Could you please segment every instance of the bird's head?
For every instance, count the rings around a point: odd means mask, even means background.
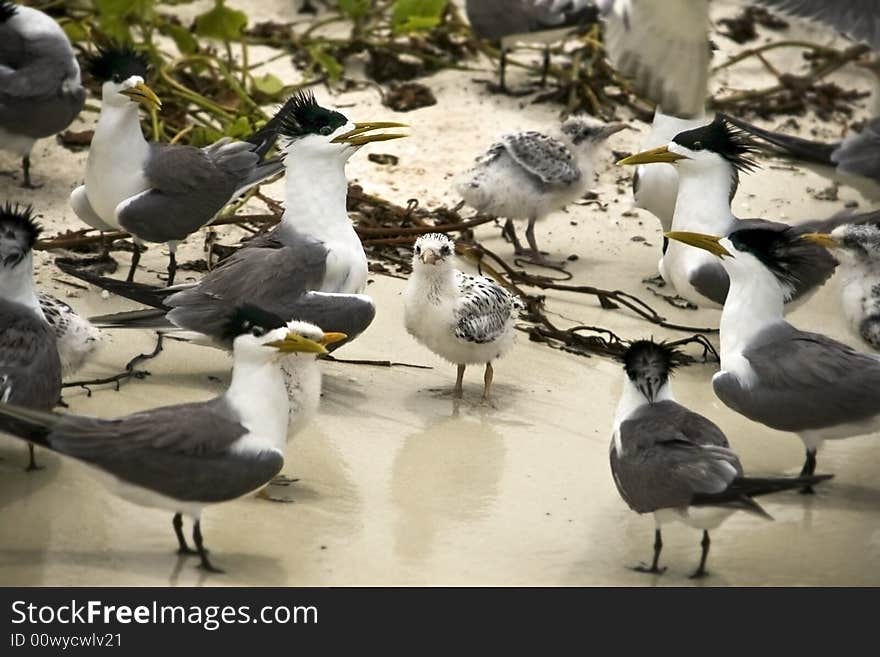
[[[722,168],[731,171],[731,177],[736,178],[740,172],[748,172],[759,166],[750,156],[757,151],[756,143],[747,133],[735,127],[719,113],[711,123],[678,133],[667,145],[641,152],[620,160],[617,165],[637,165],[655,163],[666,163],[671,164],[681,171],[694,173]]]
[[[0,0],[0,24],[4,23],[13,17],[17,12],[17,7],[14,3],[4,0]]]
[[[840,225],[830,233],[810,233],[808,237],[834,251],[834,255],[853,264],[860,264],[875,267],[875,263],[880,262],[880,220],[870,221]]]
[[[242,304],[232,312],[224,327],[224,337],[232,340],[234,357],[260,363],[273,361],[281,357],[296,355],[313,359],[319,355],[327,352],[326,346],[345,339],[347,335],[340,333],[326,333],[315,325],[299,321],[286,322],[278,316],[251,304]]]
[[[657,343],[652,340],[633,341],[623,356],[624,368],[627,378],[642,394],[650,403],[654,402],[660,392],[668,383],[670,374],[679,362],[679,353],[673,348],[663,343]]]
[[[420,236],[415,242],[413,254],[413,269],[419,271],[442,271],[451,267],[455,253],[455,245],[452,239],[441,233],[430,233]]]
[[[569,117],[561,124],[561,131],[564,136],[571,141],[574,146],[581,148],[589,148],[599,145],[612,135],[628,127],[625,123],[606,123],[599,119],[585,115]]]
[[[7,271],[17,268],[31,254],[34,244],[39,236],[42,229],[35,221],[32,207],[6,203],[0,207],[0,269]]]
[[[666,232],[666,237],[707,251],[719,257],[729,275],[744,280],[753,279],[763,271],[769,272],[780,286],[785,298],[789,298],[802,282],[805,274],[812,272],[817,265],[828,257],[826,250],[828,243],[826,234],[800,233],[793,228],[783,225],[770,225],[765,227],[747,228],[734,231],[725,237],[680,231]]]
[[[346,160],[363,145],[373,142],[390,140],[404,137],[405,135],[393,133],[373,132],[385,128],[405,127],[405,124],[393,122],[379,122],[353,123],[345,116],[339,112],[319,105],[312,91],[301,91],[287,100],[269,122],[264,130],[275,131],[286,140],[285,149],[287,153],[295,152],[298,159],[304,156],[311,156]]]
[[[148,110],[157,110],[161,108],[161,100],[145,82],[149,62],[145,54],[134,51],[130,46],[111,45],[99,46],[96,53],[86,57],[86,68],[94,78],[102,82],[102,102],[117,107],[126,107],[130,102],[142,105]]]

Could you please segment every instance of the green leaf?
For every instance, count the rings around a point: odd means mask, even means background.
[[[202,126],[199,126],[194,128],[190,134],[190,143],[195,146],[201,147],[206,146],[215,142],[223,136],[223,133],[215,129]]]
[[[245,137],[250,135],[253,130],[247,117],[243,116],[239,116],[226,130],[225,135],[230,137],[237,138]]]
[[[196,17],[195,31],[197,35],[220,40],[227,42],[238,40],[247,23],[247,15],[243,12],[225,7],[224,0],[215,0],[215,7],[207,12]]]
[[[371,3],[370,0],[338,0],[339,9],[346,15],[353,20],[357,20],[364,16],[370,8]]]
[[[90,37],[88,31],[82,23],[70,21],[63,24],[63,29],[68,38],[72,42],[80,42],[89,41]]]
[[[253,90],[271,99],[279,97],[283,92],[285,84],[277,77],[270,73],[266,73],[265,75],[253,78]]]
[[[159,27],[159,31],[163,34],[172,38],[181,54],[187,55],[192,54],[198,51],[198,42],[191,32],[186,28],[180,25],[166,22]]]
[[[392,29],[395,34],[426,30],[430,30],[440,24],[449,0],[396,0],[393,7],[392,16]]]
[[[95,7],[97,12],[99,28],[102,32],[116,41],[125,42],[131,42],[130,24],[135,23],[141,23],[152,22],[153,12],[153,0],[94,0]]]
[[[312,58],[325,72],[331,81],[336,81],[340,79],[344,72],[344,66],[334,57],[325,51],[321,44],[317,44],[308,47],[309,54]]]

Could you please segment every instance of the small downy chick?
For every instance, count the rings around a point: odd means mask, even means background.
[[[468,364],[485,364],[483,400],[489,399],[493,375],[492,363],[510,350],[514,342],[514,322],[517,312],[525,307],[518,298],[489,278],[465,274],[455,268],[455,244],[450,238],[441,234],[434,233],[421,236],[414,245],[413,270],[404,293],[405,324],[408,331],[415,339],[441,357],[457,365],[457,379],[454,394],[461,399],[464,372]]]
[[[475,166],[466,172],[457,184],[457,190],[467,204],[478,212],[507,218],[503,233],[513,242],[516,255],[527,255],[534,264],[560,266],[562,262],[549,261],[539,249],[533,231],[537,221],[582,197],[592,183],[593,163],[597,152],[608,137],[628,126],[621,123],[606,123],[593,117],[579,116],[564,120],[558,134],[554,136],[535,131],[527,131],[505,135],[476,160]],[[519,241],[513,223],[514,219],[526,219],[528,223],[526,234],[529,248],[525,249]]]

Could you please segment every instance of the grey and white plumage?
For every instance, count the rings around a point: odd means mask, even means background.
[[[203,545],[200,527],[201,510],[208,505],[234,500],[265,486],[282,470],[288,430],[288,400],[278,360],[294,360],[298,371],[317,369],[316,356],[323,351],[324,334],[318,327],[303,323],[284,324],[280,318],[271,319],[279,328],[265,328],[267,314],[246,306],[232,314],[226,329],[234,337],[232,381],[223,396],[210,400],[151,409],[113,420],[33,411],[16,405],[0,404],[0,428],[91,466],[121,497],[135,503],[165,509],[175,514],[173,524],[181,553],[192,553],[181,531],[182,513],[194,518],[193,538],[204,569],[216,571]]]
[[[835,0],[831,2],[824,0],[758,0],[759,4],[796,16],[820,22],[830,26],[852,39],[866,43],[876,50],[880,50],[880,5],[874,0]]]
[[[549,44],[560,41],[570,34],[597,20],[597,10],[593,3],[585,0],[465,0],[465,10],[474,34],[480,38],[500,43],[501,57],[499,68],[499,88],[506,91],[506,53],[520,43],[537,43],[546,44],[541,84],[545,83],[549,65]]]
[[[80,112],[85,102],[85,90],[81,83],[80,69],[70,42],[63,30],[51,17],[36,9],[4,1],[0,5],[0,149],[10,151],[22,158],[24,185],[31,186],[30,169],[30,155],[35,142],[64,130]]]
[[[223,138],[204,148],[176,144],[148,143],[142,134],[138,113],[139,103],[157,110],[159,100],[144,82],[147,72],[147,60],[128,48],[106,47],[89,59],[89,69],[102,83],[102,107],[90,148],[84,184],[73,191],[70,198],[71,207],[80,219],[92,227],[102,231],[120,229],[130,232],[137,241],[168,243],[170,251],[169,284],[173,282],[176,265],[175,254],[176,244],[209,223],[222,208],[247,189],[281,171],[283,167],[281,160],[263,158],[274,143],[275,131],[261,131],[252,137],[253,142]],[[132,279],[141,252],[137,250],[128,277]]]
[[[8,204],[0,205],[0,401],[13,403],[43,412],[51,409],[60,401],[62,369],[55,335],[45,318],[38,301],[33,272],[33,245],[41,230],[34,220],[32,208]],[[29,445],[29,470],[36,469],[33,446]]]
[[[62,368],[63,376],[68,376],[79,370],[89,359],[98,347],[104,338],[103,333],[87,319],[78,313],[68,304],[55,297],[44,292],[38,292],[38,298],[39,304],[45,318],[55,335]]]
[[[493,362],[507,353],[514,346],[514,322],[524,305],[517,297],[491,279],[485,277],[465,274],[454,267],[455,244],[448,236],[432,233],[420,236],[414,245],[413,270],[404,292],[404,319],[407,330],[416,340],[444,359],[459,366],[455,394],[461,397],[464,371],[468,364],[485,364],[483,399],[488,399],[493,377]]]
[[[688,409],[674,400],[669,379],[675,364],[676,352],[665,345],[642,339],[633,343],[624,355],[624,388],[616,412],[610,454],[611,471],[619,493],[630,508],[640,514],[653,513],[656,521],[654,556],[651,566],[639,566],[636,570],[652,573],[663,573],[658,563],[662,546],[661,525],[673,519],[703,530],[701,562],[692,577],[704,576],[709,546],[709,530],[716,529],[733,511],[742,510],[768,519],[772,519],[752,498],[756,496],[817,483],[829,476],[806,476],[802,478],[746,477],[742,465],[721,429],[707,418]]]
[[[737,231],[728,236],[696,236],[692,233],[668,233],[671,239],[698,246],[719,257],[730,278],[730,290],[721,316],[720,331],[720,370],[713,378],[713,389],[720,400],[744,416],[778,430],[796,433],[804,443],[807,453],[802,473],[811,475],[815,468],[817,450],[825,440],[868,434],[880,429],[880,356],[857,351],[824,335],[799,330],[783,319],[783,302],[802,270],[799,265],[810,258],[810,245],[818,239],[812,234],[803,235],[793,230],[774,231],[757,228]]]
[[[522,132],[505,135],[476,160],[475,166],[465,173],[455,186],[467,204],[475,210],[508,219],[505,231],[513,240],[517,256],[528,253],[537,262],[547,262],[538,248],[534,232],[535,223],[539,220],[583,196],[592,182],[593,162],[599,148],[609,136],[624,128],[624,124],[606,124],[600,120],[585,116],[569,118],[562,124],[558,134],[550,135],[535,131]],[[517,239],[513,223],[514,219],[528,219],[526,234],[530,249],[524,249]]]
[[[669,144],[625,158],[619,164],[652,166],[656,163],[674,166],[678,173],[678,191],[672,222],[672,230],[725,235],[742,228],[762,226],[770,230],[788,230],[788,225],[763,219],[740,219],[731,212],[730,201],[740,173],[749,171],[757,165],[752,158],[756,149],[750,138],[732,125],[725,117],[719,115],[709,124],[680,133]],[[729,276],[716,258],[710,254],[673,242],[668,244],[659,265],[661,276],[680,295],[698,305],[716,307],[722,306],[728,293]],[[801,262],[801,271],[786,300],[801,303],[833,274],[837,261],[820,245],[806,245],[812,252],[812,257]]]

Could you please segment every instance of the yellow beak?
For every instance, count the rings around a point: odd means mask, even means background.
[[[832,248],[839,247],[840,245],[839,241],[827,233],[807,233],[800,236],[803,239],[814,244],[827,248]]]
[[[382,133],[370,135],[364,134],[370,131],[385,128],[409,127],[405,124],[394,122],[365,122],[363,123],[355,123],[354,129],[333,139],[331,143],[346,143],[350,145],[359,146],[372,142],[383,141],[406,137],[407,135],[392,133]]]
[[[132,87],[119,92],[125,95],[142,105],[150,111],[155,111],[161,109],[162,103],[158,96],[154,93],[152,89],[143,82],[139,82]]]
[[[273,347],[284,353],[308,353],[323,354],[327,353],[326,345],[343,340],[348,336],[342,333],[324,333],[321,339],[317,341],[306,338],[294,332],[290,332],[284,339],[267,343],[266,346]]]
[[[681,155],[668,150],[667,146],[662,146],[657,148],[641,152],[620,160],[617,162],[617,166],[646,164],[653,163],[673,163],[679,160],[688,159],[687,156]]]
[[[732,256],[728,250],[720,244],[721,237],[692,232],[678,231],[672,231],[664,234],[668,239],[673,240],[705,250],[719,257]]]

